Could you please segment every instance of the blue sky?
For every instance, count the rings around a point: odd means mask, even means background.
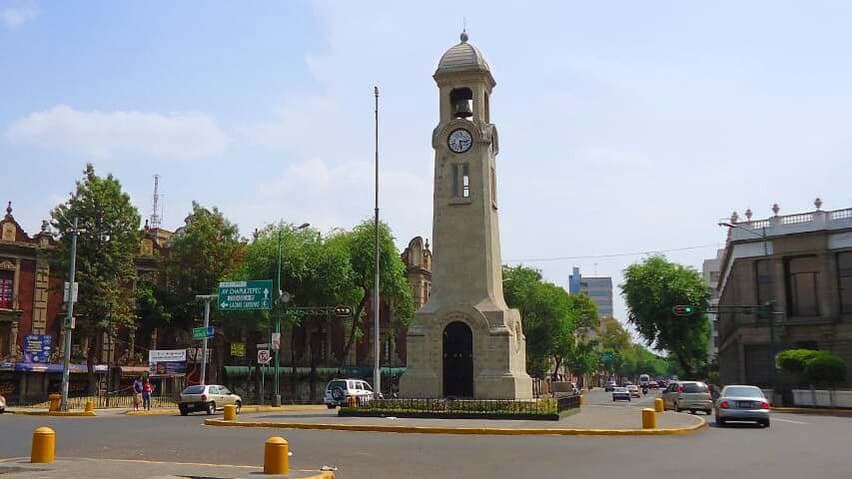
[[[431,236],[432,130],[437,122],[437,91],[431,77],[441,53],[454,44],[466,17],[470,40],[486,55],[498,84],[492,98],[492,119],[500,130],[499,181],[503,260],[591,256],[702,247],[668,253],[668,258],[699,267],[725,239],[716,220],[751,207],[757,217],[769,216],[772,203],[779,203],[783,213],[810,211],[817,195],[829,210],[852,206],[852,137],[848,130],[852,108],[852,65],[847,50],[852,41],[852,6],[847,2],[373,2],[145,2],[0,0],[0,201],[12,200],[16,219],[33,232],[52,206],[64,199],[87,161],[119,178],[144,216],[150,215],[153,174],[160,174],[166,227],[178,227],[194,200],[221,208],[245,234],[278,218],[297,223],[308,221],[324,230],[355,225],[372,212],[372,85],[381,87],[382,216],[396,232],[400,248],[414,235]],[[566,286],[572,265],[621,281],[621,270],[641,255],[532,262],[551,281]],[[616,297],[616,315],[625,319],[623,302]]]

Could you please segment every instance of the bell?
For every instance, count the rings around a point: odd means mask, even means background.
[[[466,118],[472,116],[472,112],[470,106],[470,101],[466,99],[460,99],[455,101],[453,109],[454,111],[454,116],[457,118]]]

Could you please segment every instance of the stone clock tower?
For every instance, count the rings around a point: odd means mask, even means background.
[[[519,311],[507,307],[503,294],[496,180],[496,156],[499,151],[497,130],[490,120],[490,96],[495,83],[488,65],[479,50],[468,42],[467,33],[461,33],[461,42],[445,52],[434,75],[440,98],[440,120],[431,137],[435,155],[433,222],[433,276],[431,297],[416,314],[407,336],[407,370],[401,381],[400,392],[403,397],[448,397],[487,399],[531,399],[532,393],[531,380],[525,369],[525,341]]]

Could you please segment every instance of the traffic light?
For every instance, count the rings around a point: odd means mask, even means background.
[[[676,305],[673,309],[674,315],[679,316],[688,316],[692,315],[695,311],[694,307],[690,305]]]
[[[340,317],[346,317],[351,316],[352,312],[352,311],[351,307],[345,306],[338,306],[334,308],[335,316]]]

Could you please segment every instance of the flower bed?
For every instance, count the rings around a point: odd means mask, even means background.
[[[364,402],[355,407],[342,407],[339,411],[339,416],[372,417],[384,417],[388,416],[418,418],[471,419],[505,419],[558,420],[560,412],[579,406],[579,399],[562,398],[558,401],[551,398],[529,401],[501,400],[463,400],[443,399],[381,399]]]

